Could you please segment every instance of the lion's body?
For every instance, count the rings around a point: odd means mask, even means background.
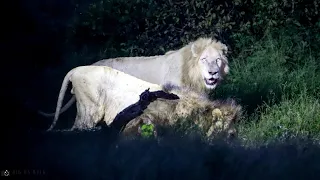
[[[227,48],[224,44],[210,38],[200,38],[195,41],[190,43],[179,50],[169,51],[163,55],[144,57],[120,57],[112,59],[107,59],[96,62],[92,65],[99,66],[108,66],[151,83],[162,85],[170,83],[180,86],[184,86],[195,90],[201,92],[205,91],[209,89],[214,89],[217,85],[229,71],[228,60],[225,55]],[[214,86],[206,86],[203,76],[212,77],[219,81]],[[200,58],[205,58],[209,62],[203,64],[200,62]],[[213,75],[208,75],[208,71],[215,72],[217,73]],[[219,64],[215,61],[219,59]]]
[[[65,77],[61,88],[57,104],[54,122],[52,124],[49,130],[53,128],[57,121],[59,116],[61,105],[63,101],[63,97],[67,87],[68,81],[72,82],[72,92],[75,96],[77,104],[77,115],[73,129],[77,128],[82,129],[94,127],[102,118],[108,126],[113,120],[117,114],[128,106],[139,100],[139,95],[148,88],[152,91],[161,90],[161,86],[143,81],[137,78],[106,66],[81,66],[71,70]]]
[[[147,108],[142,115],[134,119],[127,124],[123,132],[124,134],[128,135],[137,134],[139,127],[143,124],[147,124],[151,123],[156,126],[168,126],[175,125],[179,119],[183,121],[189,120],[199,126],[202,131],[206,133],[207,136],[211,136],[215,132],[219,132],[223,131],[231,134],[235,133],[234,123],[240,118],[241,112],[241,106],[237,105],[234,100],[224,101],[210,101],[205,94],[200,94],[189,89],[185,88],[170,87],[170,89],[164,88],[165,91],[178,95],[180,99],[174,100],[158,99],[150,104]],[[214,112],[217,110],[222,112],[221,117]]]
[[[93,64],[95,66],[107,66],[133,76],[140,79],[154,84],[163,85],[167,83],[171,83],[180,86],[191,88],[195,91],[200,92],[204,92],[210,89],[214,89],[222,81],[224,77],[229,71],[228,60],[225,55],[227,51],[227,46],[211,38],[200,38],[193,42],[192,42],[178,50],[170,51],[163,55],[147,57],[120,57],[112,59],[101,60]],[[61,113],[65,111],[75,102],[75,98],[74,97],[61,109]],[[39,113],[45,116],[53,116],[53,113],[51,114],[40,112]]]

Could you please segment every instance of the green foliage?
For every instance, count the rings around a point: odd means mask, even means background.
[[[139,38],[145,42],[145,45],[152,44],[160,44],[160,47],[150,51],[150,53],[163,53],[168,50],[176,48],[193,40],[200,36],[212,36],[217,37],[227,33],[234,29],[237,29],[238,24],[236,20],[244,18],[245,14],[243,10],[243,3],[236,1],[212,1],[194,0],[192,1],[155,1],[157,8],[153,14],[153,16],[145,20],[146,24],[146,31],[143,32]],[[235,11],[231,9],[238,9]]]
[[[182,46],[200,36],[213,36],[225,41],[234,48],[234,52],[238,52],[239,48],[234,47],[235,43],[241,39],[243,35],[248,35],[261,38],[269,28],[291,25],[298,27],[305,25],[310,26],[317,24],[318,17],[318,4],[316,0],[303,1],[301,0],[290,1],[268,0],[235,0],[217,1],[203,0],[181,1],[171,1],[158,0],[154,1],[146,0],[96,0],[87,7],[89,8],[82,12],[78,12],[79,15],[71,26],[70,38],[78,44],[98,44],[107,48],[103,55],[108,57],[115,56],[149,55],[160,54],[165,52]]]
[[[154,125],[152,124],[143,124],[140,129],[141,131],[141,136],[146,138],[153,137],[154,133]]]
[[[234,58],[230,66],[232,70],[225,81],[214,93],[215,93],[214,97],[221,97],[225,98],[229,96],[232,96],[240,99],[242,104],[246,107],[249,112],[253,111],[265,101],[281,96],[281,85],[285,80],[285,75],[287,72],[285,65],[286,61],[286,56],[285,45],[283,45],[277,41],[276,42],[270,34],[263,41],[257,42],[253,45],[243,49],[244,50],[238,57]],[[250,55],[246,54],[249,52]]]
[[[246,142],[259,142],[266,143],[276,140],[283,140],[300,137],[311,138],[315,140],[319,140],[320,134],[318,130],[320,124],[319,103],[320,78],[318,58],[319,54],[313,47],[318,44],[313,40],[307,40],[306,35],[314,30],[299,29],[289,30],[278,29],[269,33],[262,39],[258,41],[243,36],[243,41],[239,41],[239,44],[245,44],[250,41],[255,42],[250,46],[244,47],[242,51],[234,58],[230,65],[232,70],[226,81],[215,91],[213,98],[221,97],[225,98],[231,96],[238,98],[249,114],[249,118],[238,126],[241,138]]]
[[[319,95],[320,82],[316,79],[320,79],[319,70],[319,65],[316,60],[318,56],[318,52],[312,52],[311,44],[315,42],[304,41],[304,35],[308,33],[290,33],[291,31],[280,29],[276,31],[268,34],[262,39],[258,41],[250,40],[250,37],[244,36],[242,41],[239,41],[239,44],[246,44],[241,52],[231,59],[233,60],[230,65],[232,70],[230,74],[224,82],[214,93],[214,97],[224,97],[233,96],[238,98],[242,101],[243,105],[248,106],[248,111],[253,111],[265,101],[274,102],[280,100],[284,93],[287,97],[289,93],[294,96],[295,94],[300,92],[306,86],[308,87],[306,91],[311,95]],[[247,44],[248,39],[253,42],[255,42],[250,45]]]

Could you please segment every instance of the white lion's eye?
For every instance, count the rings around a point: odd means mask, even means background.
[[[202,58],[201,61],[205,62],[207,59],[206,58]]]

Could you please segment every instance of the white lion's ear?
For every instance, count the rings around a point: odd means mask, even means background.
[[[197,57],[198,55],[197,51],[197,47],[194,42],[191,46],[191,50],[192,54],[193,57]]]
[[[223,52],[225,56],[228,52],[228,48],[225,44],[221,43],[220,44],[221,49]]]
[[[229,64],[225,64],[224,69],[224,74],[228,74],[230,70],[229,66],[227,65]]]

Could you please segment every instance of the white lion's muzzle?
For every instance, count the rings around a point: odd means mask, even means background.
[[[205,84],[207,87],[207,88],[214,89],[217,85],[219,81],[219,79],[217,78],[210,77],[212,78],[204,78]]]
[[[207,85],[212,85],[210,86],[217,84],[218,82],[218,78],[211,78],[207,79],[209,78],[204,78],[205,82]]]

